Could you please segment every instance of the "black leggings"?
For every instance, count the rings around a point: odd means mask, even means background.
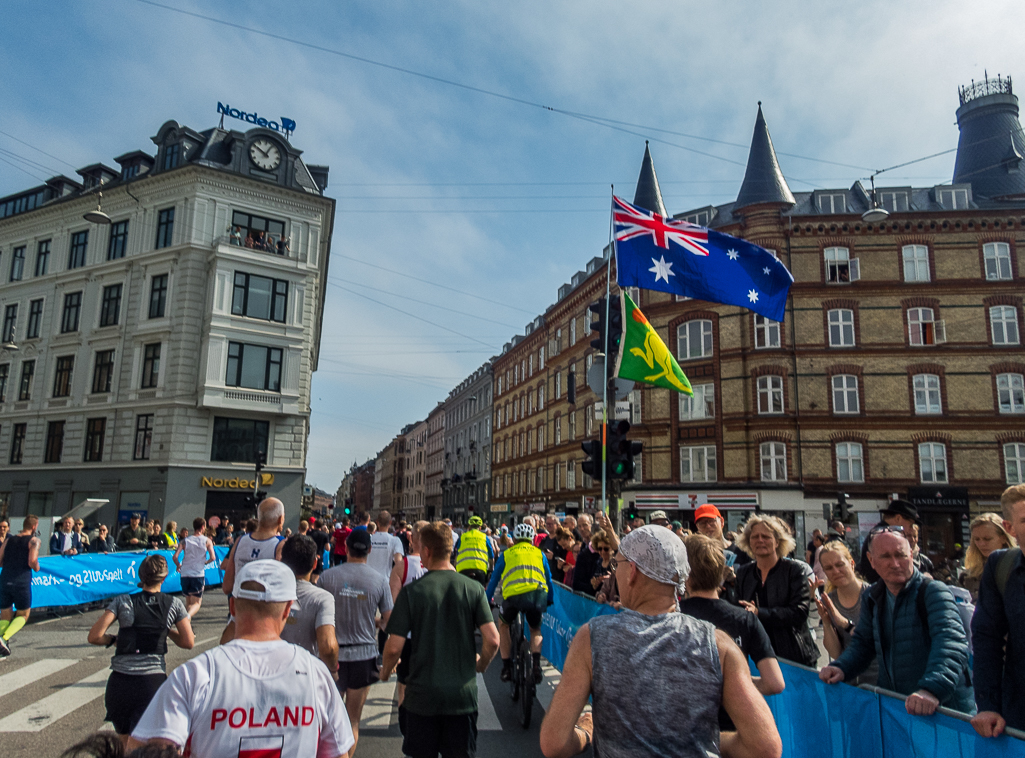
[[[120,735],[131,734],[160,686],[166,681],[166,674],[154,674],[132,675],[114,671],[109,676],[105,692],[106,720],[113,724],[115,732]]]

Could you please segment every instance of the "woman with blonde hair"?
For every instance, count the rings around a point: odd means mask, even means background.
[[[970,525],[971,540],[965,556],[965,568],[958,577],[958,584],[970,592],[974,604],[977,600],[983,569],[990,554],[996,550],[1017,547],[1016,540],[1006,531],[1001,515],[994,513],[984,513],[974,519]]]
[[[850,643],[855,628],[860,618],[862,593],[869,585],[856,573],[854,560],[847,546],[841,541],[833,540],[823,545],[819,552],[819,558],[825,577],[825,592],[817,588],[813,590],[819,614],[823,621],[824,636],[823,644],[832,661],[838,658]],[[873,663],[855,682],[875,685],[878,673],[877,664]]]
[[[788,525],[778,517],[754,513],[747,521],[737,544],[755,560],[737,569],[737,595],[741,606],[757,617],[767,633],[778,656],[808,666],[816,666],[819,652],[808,626],[811,598],[805,572],[800,562],[785,557],[793,551],[796,545]]]

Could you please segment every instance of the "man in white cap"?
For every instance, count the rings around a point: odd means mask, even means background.
[[[238,572],[229,604],[236,626],[235,639],[177,667],[157,692],[134,731],[128,749],[149,743],[172,745],[193,756],[274,756],[278,758],[338,758],[347,754],[354,741],[346,711],[326,665],[305,650],[279,639],[297,596],[295,575],[287,566],[275,560],[259,560],[245,564]]]
[[[570,647],[561,679],[541,728],[540,745],[546,758],[567,758],[585,751],[592,741],[603,758],[722,755],[740,758],[779,758],[783,748],[771,712],[752,682],[747,662],[734,641],[710,624],[677,612],[677,594],[690,573],[685,545],[670,529],[648,524],[623,537],[614,568],[623,609],[619,614],[596,617],[580,628]],[[720,704],[734,721],[737,732],[720,735],[718,722]],[[593,700],[593,714],[580,715],[590,696]]]

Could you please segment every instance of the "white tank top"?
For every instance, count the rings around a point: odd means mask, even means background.
[[[182,577],[193,578],[204,577],[207,557],[207,537],[200,535],[194,535],[186,538],[182,546],[182,558],[180,574]]]
[[[403,582],[403,586],[407,586],[427,573],[427,569],[423,567],[420,554],[404,556],[406,561],[406,574]]]
[[[277,536],[264,540],[256,540],[247,534],[241,537],[236,544],[234,555],[234,560],[236,576],[243,566],[252,561],[264,559],[274,559],[276,550],[279,540]]]
[[[285,758],[309,758],[317,755],[320,733],[326,717],[317,701],[313,665],[322,665],[307,652],[296,646],[290,646],[293,656],[292,663],[282,675],[267,679],[260,679],[240,670],[220,648],[213,648],[206,656],[209,669],[210,685],[207,696],[190,714],[192,729],[186,754],[197,757],[258,755]]]

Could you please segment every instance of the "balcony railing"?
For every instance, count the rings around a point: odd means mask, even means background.
[[[975,99],[989,95],[996,94],[1013,94],[1011,76],[1004,78],[999,75],[993,80],[988,79],[988,75],[984,75],[984,80],[979,82],[972,81],[970,85],[959,87],[959,94],[960,104],[963,105]]]

